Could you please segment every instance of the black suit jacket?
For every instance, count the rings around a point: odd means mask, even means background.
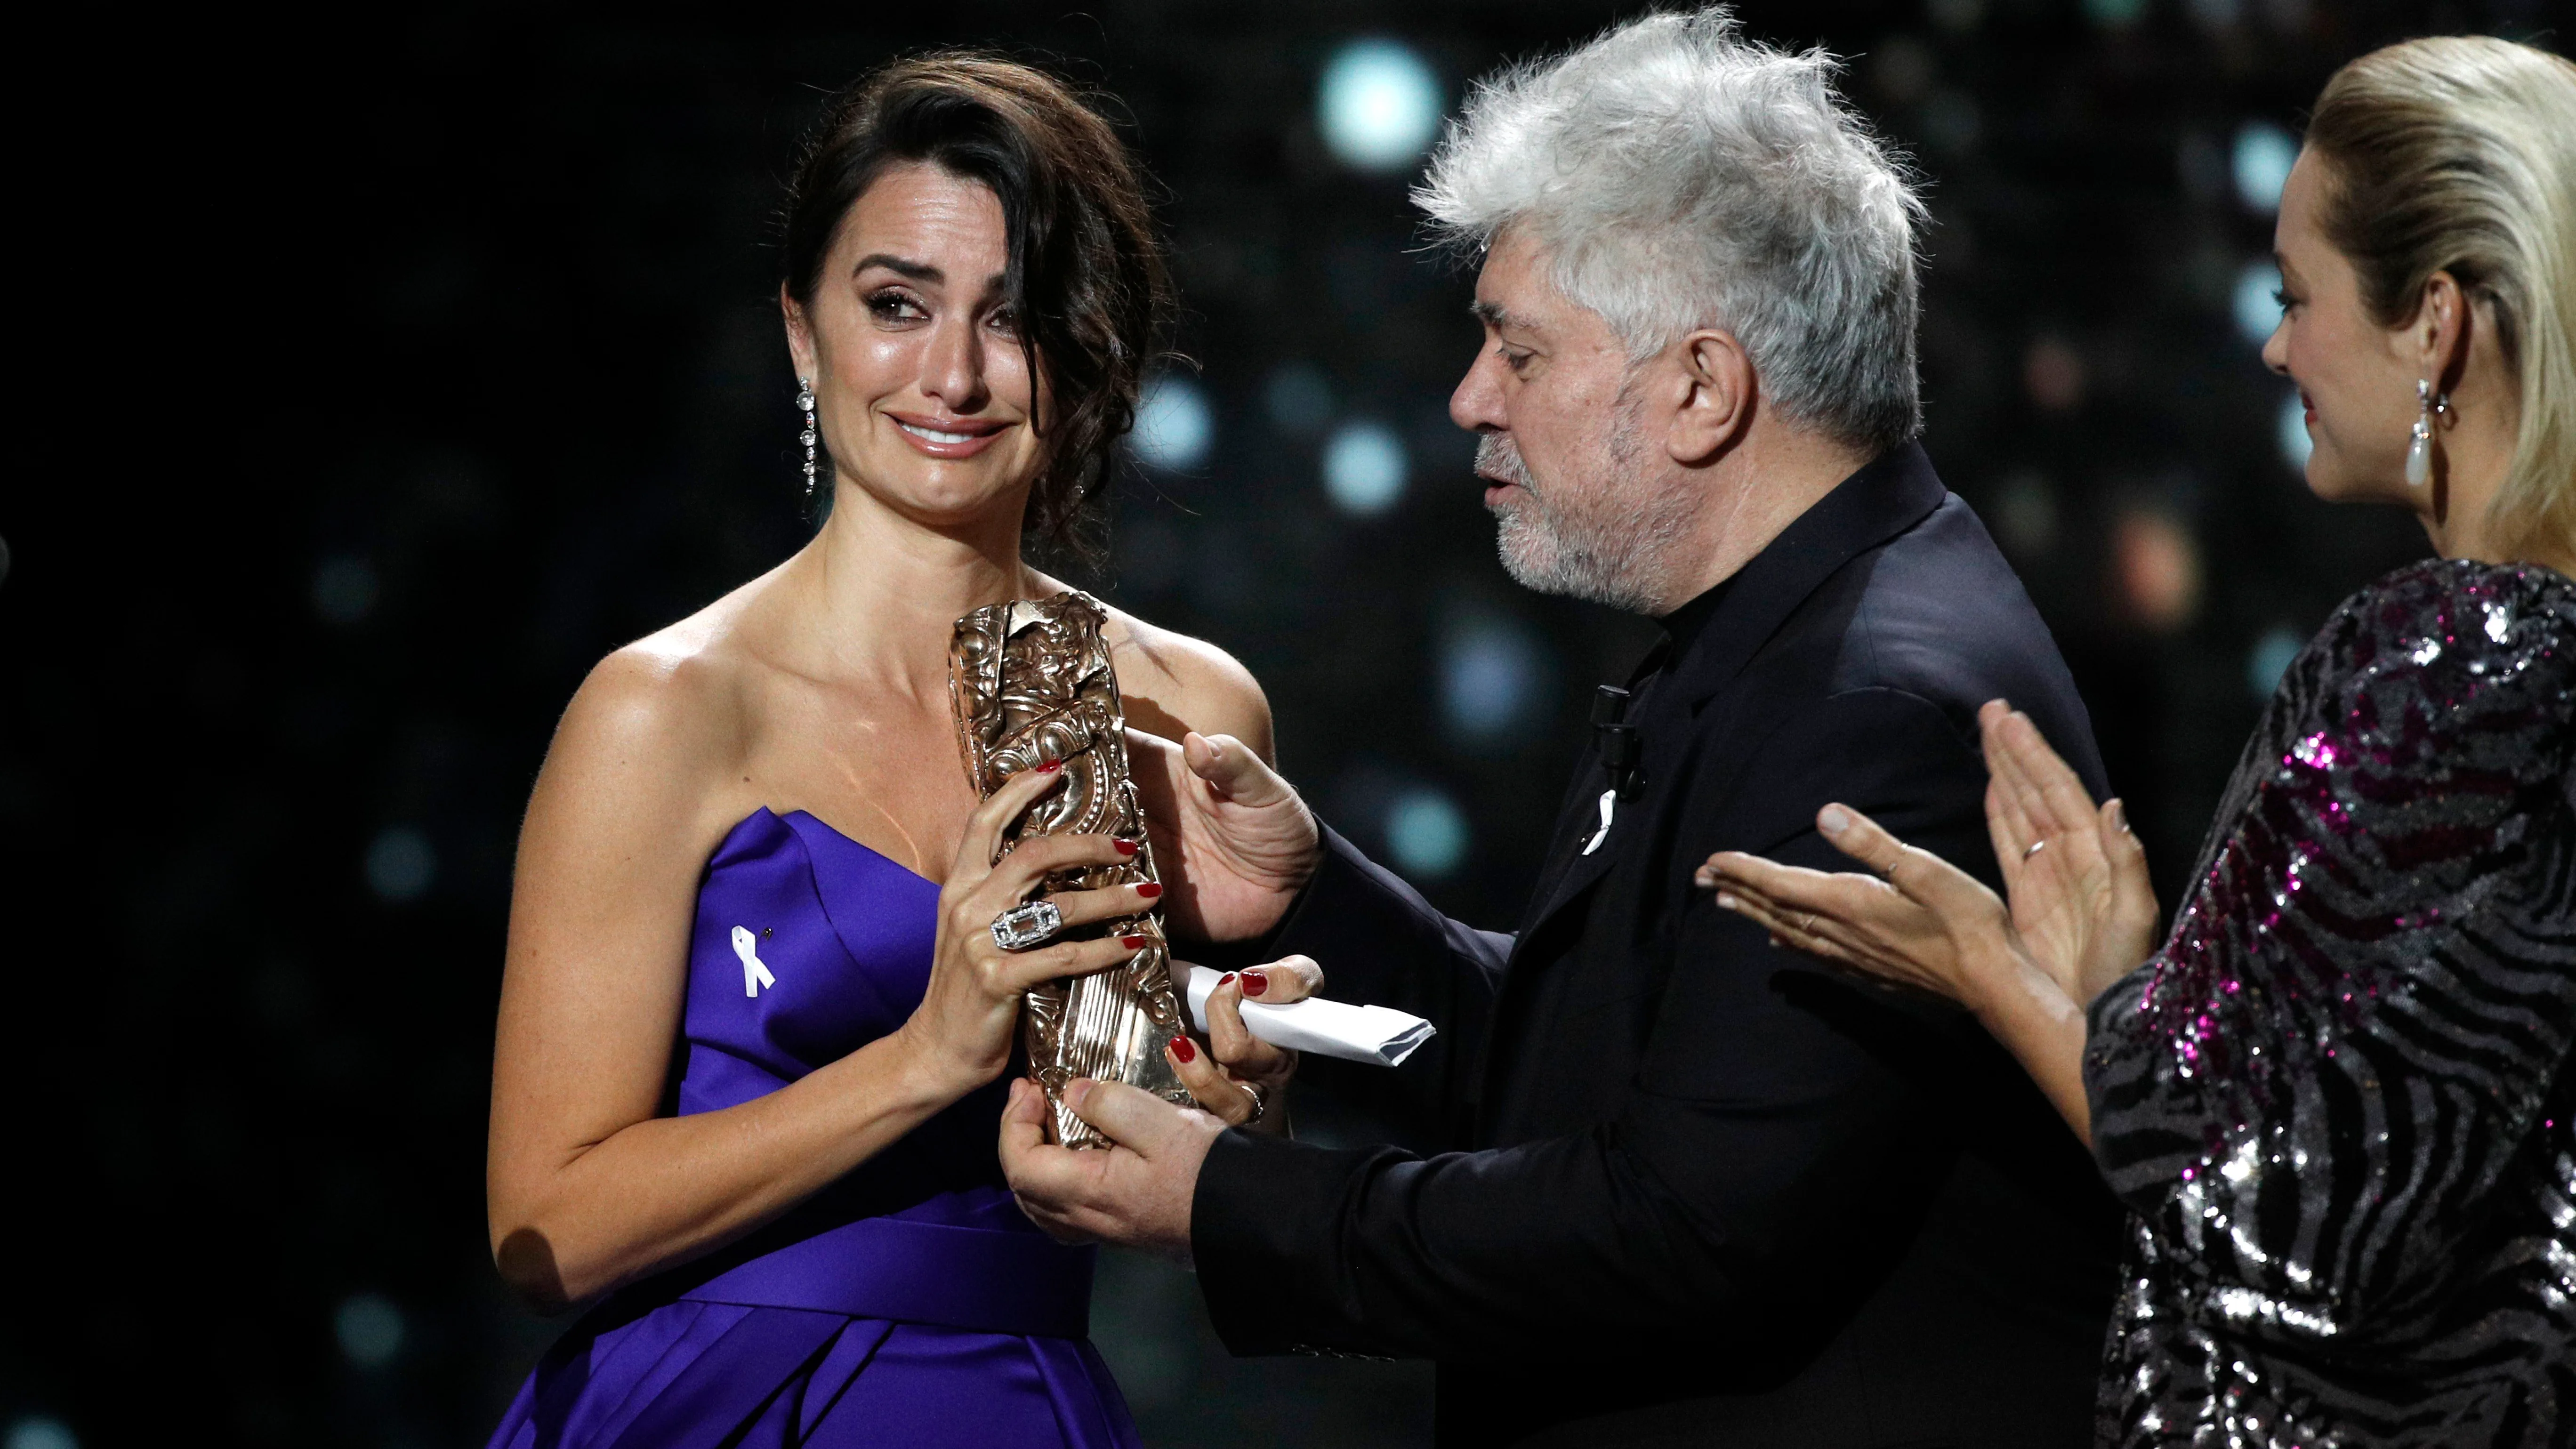
[[[1433,1019],[1441,1035],[1395,1072],[1308,1060],[1308,1076],[1413,1126],[1425,1150],[1336,1150],[1231,1131],[1209,1153],[1195,1193],[1192,1248],[1215,1326],[1236,1353],[1354,1352],[1438,1359],[1441,1444],[2086,1445],[2119,1218],[2083,1150],[2012,1061],[1963,1012],[1852,982],[1809,958],[1780,951],[1690,881],[1710,852],[1733,847],[1824,869],[1850,868],[1812,826],[1821,805],[1838,799],[1994,883],[1974,711],[1998,695],[2026,710],[2099,795],[2104,785],[2086,716],[2052,640],[1976,517],[1907,445],[1853,474],[1739,572],[1701,625],[1648,674],[1629,715],[1643,743],[1642,787],[1587,856],[1607,772],[1588,758],[1570,789],[1534,899],[1515,937],[1480,931],[1446,918],[1338,836],[1269,948],[1318,958],[1335,997],[1392,1005]]]

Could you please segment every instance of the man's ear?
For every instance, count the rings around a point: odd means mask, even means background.
[[[1675,345],[1674,355],[1686,393],[1667,431],[1667,451],[1674,461],[1685,466],[1701,466],[1719,457],[1739,440],[1751,423],[1757,392],[1756,374],[1746,350],[1731,332],[1711,329],[1692,332]]]
[[[796,377],[809,380],[816,376],[816,359],[813,339],[804,309],[781,283],[779,298],[787,338]]]

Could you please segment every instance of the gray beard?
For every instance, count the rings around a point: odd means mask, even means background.
[[[1630,612],[1652,614],[1661,608],[1668,575],[1667,561],[1701,500],[1693,489],[1636,482],[1634,464],[1641,452],[1630,418],[1622,416],[1608,447],[1602,484],[1568,499],[1539,491],[1509,436],[1490,432],[1480,439],[1476,466],[1479,474],[1516,484],[1529,495],[1525,506],[1490,505],[1499,522],[1498,544],[1501,563],[1514,581],[1536,592],[1566,596]]]

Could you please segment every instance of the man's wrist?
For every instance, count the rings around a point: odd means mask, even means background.
[[[1302,856],[1300,869],[1295,872],[1291,892],[1301,891],[1314,877],[1321,867],[1326,851],[1326,835],[1321,819],[1309,808],[1304,812],[1309,834]]]
[[[1230,923],[1224,936],[1183,937],[1180,941],[1194,963],[1226,971],[1265,963],[1277,957],[1276,942],[1298,915],[1302,903],[1322,871],[1327,848],[1319,822],[1315,846],[1306,859],[1302,873],[1281,872],[1273,876],[1276,907],[1257,920],[1247,910]]]
[[[1326,853],[1325,835],[1320,821],[1309,812],[1306,818],[1311,829],[1309,840],[1293,863],[1272,873],[1270,888],[1277,901],[1276,909],[1267,922],[1256,925],[1235,940],[1239,942],[1259,942],[1276,933],[1293,914],[1299,900],[1321,871]]]

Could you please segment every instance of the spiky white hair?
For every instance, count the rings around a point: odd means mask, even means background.
[[[1527,228],[1548,256],[1553,284],[1570,299],[1601,314],[1640,360],[1700,327],[1725,327],[1746,347],[1769,398],[1788,418],[1853,444],[1879,450],[1915,435],[1920,423],[1915,337],[1919,306],[1915,237],[1926,213],[1903,167],[1831,89],[1837,61],[1821,49],[1795,55],[1743,38],[1723,5],[1684,14],[1655,14],[1618,27],[1564,56],[1517,66],[1478,84],[1461,118],[1452,122],[1414,199],[1447,239],[1481,252],[1507,229]]]

